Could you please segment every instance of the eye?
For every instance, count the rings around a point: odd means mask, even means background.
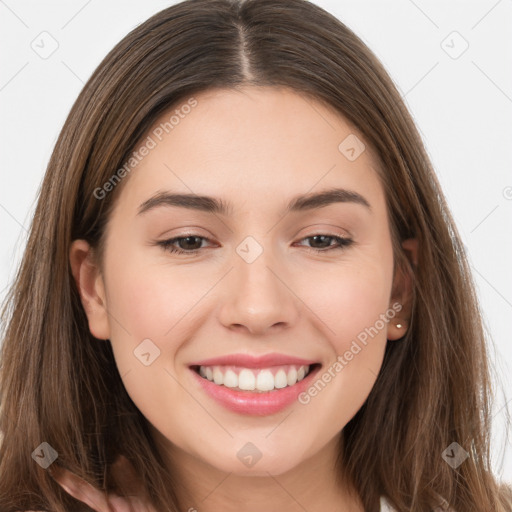
[[[158,245],[162,247],[167,251],[171,253],[191,255],[197,254],[201,248],[202,240],[208,241],[208,238],[197,235],[190,234],[185,236],[173,238],[157,242]],[[353,240],[348,238],[324,234],[317,234],[301,239],[304,240],[312,240],[316,243],[320,243],[323,247],[319,248],[313,247],[306,247],[307,249],[318,253],[325,252],[337,249],[343,249],[353,244]],[[333,240],[336,245],[330,245]]]
[[[199,251],[200,247],[194,247],[198,245],[197,240],[208,240],[207,238],[191,234],[181,237],[177,237],[170,239],[158,242],[158,245],[164,248],[164,250],[171,252],[169,253],[188,254],[195,254]],[[174,246],[177,241],[183,248],[178,247]],[[199,246],[202,244],[199,242]]]
[[[343,249],[349,246],[353,243],[353,240],[348,238],[333,235],[321,234],[318,234],[303,238],[303,240],[314,240],[314,243],[320,242],[320,245],[323,245],[323,248],[309,247],[307,248],[315,252],[324,252],[337,249]],[[334,240],[336,245],[332,246],[329,242]],[[325,245],[325,241],[327,238],[327,245]]]

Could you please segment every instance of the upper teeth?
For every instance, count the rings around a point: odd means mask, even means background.
[[[199,374],[218,385],[245,390],[272,391],[275,388],[279,389],[288,386],[292,386],[305,377],[309,371],[309,365],[304,366],[288,365],[278,367],[261,369],[251,369],[233,366],[199,366]]]

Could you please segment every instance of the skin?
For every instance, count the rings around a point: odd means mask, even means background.
[[[339,433],[365,402],[380,370],[387,341],[403,337],[410,314],[411,278],[399,272],[393,277],[393,254],[384,191],[375,169],[378,164],[368,145],[358,158],[350,162],[337,147],[351,133],[363,138],[343,117],[321,104],[284,88],[246,87],[236,90],[210,90],[194,96],[199,103],[141,162],[126,179],[107,227],[106,250],[102,270],[94,262],[91,249],[83,239],[72,242],[70,262],[93,336],[112,344],[117,365],[128,393],[149,422],[160,450],[182,482],[180,500],[185,511],[194,506],[199,512],[234,511],[363,511],[361,500],[349,494],[349,486],[337,487],[333,470]],[[245,416],[224,409],[203,392],[188,368],[193,361],[238,352],[260,355],[274,351],[318,361],[326,368],[349,349],[356,336],[370,326],[397,301],[404,307],[307,406],[296,402],[283,411],[266,417]],[[165,206],[137,215],[138,206],[155,193],[162,190],[219,197],[233,204],[233,213],[228,216]],[[314,210],[283,214],[285,206],[295,195],[341,186],[362,194],[371,205],[371,211],[356,203],[337,203]],[[109,510],[105,500],[91,489],[85,489],[73,475],[61,473],[59,483],[97,510]],[[190,233],[207,239],[173,245],[181,248],[202,247],[195,256],[172,254],[154,243]],[[134,357],[133,350],[148,337],[160,349],[160,356],[147,367]],[[253,236],[264,250],[250,265],[235,250],[248,235]],[[353,238],[352,246],[317,253],[307,249],[337,245],[335,240],[316,241],[309,237],[320,234]],[[248,442],[255,444],[263,456],[248,469],[235,455]],[[405,254],[417,261],[417,242],[411,239],[403,242]],[[120,511],[133,502],[112,497]],[[138,511],[145,498],[138,496]],[[167,112],[156,124],[170,117]]]

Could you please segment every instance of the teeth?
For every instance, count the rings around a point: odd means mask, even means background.
[[[258,373],[256,384],[256,389],[263,391],[269,391],[274,389],[274,377],[270,371],[271,370],[263,370]]]
[[[276,374],[274,377],[274,387],[279,389],[282,388],[286,387],[288,385],[287,380],[287,376],[284,370],[280,369]]]
[[[238,390],[262,392],[271,391],[275,389],[281,389],[288,386],[292,386],[303,379],[309,373],[310,366],[303,366],[287,365],[281,367],[276,371],[269,368],[263,369],[250,369],[246,368],[219,366],[209,367],[199,366],[199,374],[203,377],[213,382],[217,385],[223,385],[230,388],[237,388]]]
[[[238,377],[235,372],[231,370],[227,370],[227,371],[224,375],[223,384],[227,387],[233,388],[238,386]]]
[[[215,384],[219,385],[223,384],[223,374],[219,368],[217,367],[216,366],[213,370],[213,380]]]
[[[238,377],[238,387],[243,390],[254,390],[256,386],[256,379],[252,371],[248,369],[243,369],[240,373]]]
[[[297,370],[293,367],[288,371],[287,378],[287,382],[288,386],[290,386],[294,385],[297,381]]]

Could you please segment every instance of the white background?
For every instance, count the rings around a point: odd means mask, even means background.
[[[417,123],[469,255],[487,327],[492,337],[491,354],[503,386],[496,389],[494,411],[494,470],[500,479],[512,482],[512,447],[504,439],[505,403],[512,400],[512,344],[510,335],[512,324],[512,35],[512,0],[449,1],[403,0],[384,1],[372,0],[315,0],[318,4],[339,18],[373,50],[392,76]],[[22,254],[39,187],[54,144],[70,108],[87,79],[109,50],[134,27],[156,12],[177,2],[162,1],[80,0],[54,1],[0,0],[0,246],[0,301],[4,298]],[[32,49],[43,30],[58,42],[58,49],[45,60]],[[465,52],[453,59],[466,44],[470,45]]]

